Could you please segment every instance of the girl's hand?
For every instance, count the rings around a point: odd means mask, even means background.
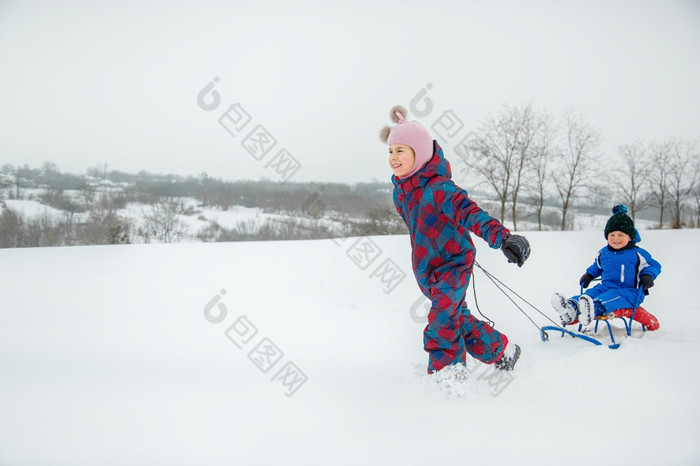
[[[531,250],[530,245],[526,238],[520,235],[510,235],[502,244],[501,248],[509,263],[517,263],[518,267],[522,267],[523,263],[528,259]]]

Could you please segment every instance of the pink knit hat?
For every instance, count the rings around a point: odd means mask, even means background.
[[[433,156],[433,139],[425,128],[418,121],[410,121],[404,120],[408,113],[404,107],[397,105],[392,108],[390,114],[391,119],[397,124],[393,127],[385,126],[380,133],[381,140],[389,145],[394,144],[403,144],[411,147],[415,153],[415,164],[411,172],[403,178],[408,178],[423,168]]]

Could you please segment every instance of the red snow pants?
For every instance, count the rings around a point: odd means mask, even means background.
[[[645,326],[648,330],[652,331],[657,330],[660,326],[658,319],[641,306],[638,306],[635,313],[633,308],[626,308],[618,309],[607,314],[606,315],[614,317],[622,317],[631,318],[634,311],[634,321],[635,321]],[[579,323],[578,319],[576,319],[568,325],[573,325]]]
[[[456,266],[445,272],[436,272],[429,288],[422,290],[431,300],[432,306],[428,316],[428,323],[424,331],[424,348],[429,354],[428,373],[438,371],[446,366],[459,363],[466,363],[466,353],[485,363],[490,364],[496,361],[502,356],[508,341],[507,337],[486,323],[472,316],[464,300],[471,273],[467,273],[467,266]]]
[[[616,310],[611,313],[614,317],[624,317],[631,318],[634,311],[634,320],[644,325],[647,329],[652,331],[657,330],[660,326],[658,319],[641,306],[638,306],[636,312],[631,308],[620,309]]]

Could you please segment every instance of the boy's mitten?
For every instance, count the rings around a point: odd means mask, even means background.
[[[510,235],[502,244],[501,248],[509,263],[516,263],[520,268],[530,255],[530,245],[526,238],[520,235]]]
[[[654,286],[654,280],[652,276],[648,274],[644,274],[640,276],[640,279],[644,293],[648,295],[648,289]]]
[[[590,274],[589,273],[585,273],[580,279],[580,284],[583,288],[587,288],[590,284],[594,277]]]

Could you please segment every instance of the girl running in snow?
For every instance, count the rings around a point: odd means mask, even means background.
[[[522,266],[530,253],[529,243],[523,236],[513,234],[497,220],[491,217],[467,196],[467,192],[456,185],[451,179],[450,163],[444,158],[441,148],[420,123],[405,120],[407,113],[403,107],[395,106],[389,114],[396,125],[382,129],[381,139],[389,145],[389,164],[394,174],[392,180],[394,187],[393,199],[398,212],[408,227],[412,249],[412,262],[415,276],[422,293],[433,302],[424,333],[424,348],[429,354],[428,373],[436,372],[447,366],[466,363],[466,353],[487,364],[494,363],[500,370],[512,370],[520,355],[520,348],[497,330],[472,316],[464,301],[476,253],[469,231],[481,237],[493,248],[501,248],[509,261]]]
[[[612,210],[613,214],[606,224],[604,231],[608,244],[598,252],[594,262],[580,279],[580,285],[586,289],[594,278],[601,277],[602,282],[581,295],[574,296],[568,299],[560,293],[552,295],[551,304],[560,314],[562,325],[579,323],[586,327],[596,316],[612,313],[615,317],[622,316],[630,318],[635,307],[634,320],[646,326],[649,331],[659,329],[659,322],[655,317],[639,305],[661,271],[661,265],[645,250],[635,245],[641,240],[632,220],[626,213],[628,209],[623,205],[617,205]]]

